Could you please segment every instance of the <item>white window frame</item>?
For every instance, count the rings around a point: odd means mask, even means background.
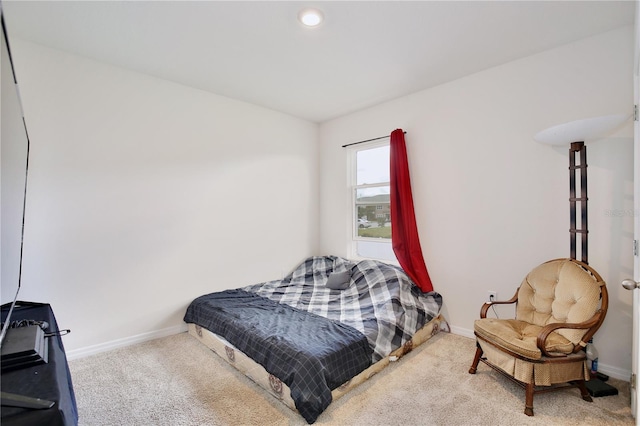
[[[384,146],[389,146],[391,142],[383,140],[351,146],[349,149],[348,173],[349,211],[349,247],[350,258],[359,259],[375,259],[393,263],[397,263],[391,244],[391,239],[382,239],[378,238],[362,237],[358,235],[356,195],[358,189],[383,186],[390,186],[390,182],[360,185],[357,185],[357,152],[377,148]],[[369,254],[359,254],[359,250],[364,253],[368,252]]]

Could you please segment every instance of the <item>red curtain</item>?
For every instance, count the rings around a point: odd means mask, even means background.
[[[433,291],[433,286],[426,267],[423,257],[416,224],[404,134],[403,129],[396,129],[390,135],[390,208],[392,228],[392,244],[393,250],[401,266],[409,276],[423,292]]]

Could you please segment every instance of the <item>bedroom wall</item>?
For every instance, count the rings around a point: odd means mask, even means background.
[[[497,291],[500,300],[510,298],[526,273],[544,260],[569,256],[568,148],[555,148],[537,143],[532,138],[539,131],[564,122],[607,114],[631,113],[633,106],[632,88],[633,28],[627,27],[525,58],[324,123],[320,127],[321,158],[320,251],[347,256],[348,203],[345,144],[388,134],[397,127],[405,129],[417,220],[424,256],[436,289],[444,298],[443,312],[455,333],[473,337],[473,323],[489,290]],[[633,202],[632,123],[630,119],[623,128],[606,140],[588,143],[590,231],[590,263],[607,281],[610,294],[609,313],[595,340],[600,356],[601,369],[615,377],[629,379],[631,367],[631,293],[620,288],[621,279],[632,276]]]
[[[318,211],[318,125],[280,113],[57,51],[21,40],[11,40],[31,143],[31,158],[26,221],[22,300],[51,302],[61,327],[73,330],[64,340],[70,358],[182,330],[185,307],[194,297],[215,291],[278,278],[316,250]]]

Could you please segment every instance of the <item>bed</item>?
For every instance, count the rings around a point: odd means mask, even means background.
[[[314,256],[305,260],[287,276],[282,279],[204,295],[197,298],[188,306],[184,319],[192,335],[293,410],[298,411],[310,425],[335,400],[447,326],[440,312],[443,298],[436,292],[422,293],[400,267],[373,260],[352,261],[338,256]]]

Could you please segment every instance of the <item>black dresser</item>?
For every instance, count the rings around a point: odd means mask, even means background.
[[[2,426],[8,426],[45,425],[50,426],[78,424],[78,415],[74,391],[63,344],[52,308],[49,304],[26,302],[18,302],[12,313],[11,321],[24,320],[46,321],[49,325],[45,341],[48,346],[48,363],[2,373],[0,385],[3,397],[9,397],[15,395],[50,401],[54,403],[51,408],[41,409],[33,409],[2,405],[0,412]],[[9,304],[0,306],[3,323],[8,313]]]

